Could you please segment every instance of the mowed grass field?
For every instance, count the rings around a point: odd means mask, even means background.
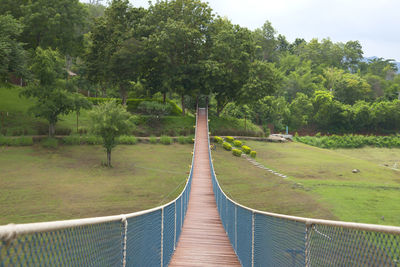
[[[101,146],[62,146],[55,150],[47,150],[38,145],[29,147],[0,147],[0,225],[11,223],[22,223],[113,215],[129,213],[154,207],[162,203],[166,203],[179,195],[185,184],[191,162],[192,145],[183,145],[175,144],[167,146],[159,144],[138,144],[131,146],[117,146],[112,154],[112,160],[114,167],[110,169],[102,166],[100,162],[105,161],[105,152]]]
[[[245,143],[257,152],[257,161],[267,167],[289,176],[285,180],[253,166],[245,159],[236,157],[220,148],[217,152],[213,152],[215,168],[224,190],[230,193],[235,200],[242,204],[261,210],[300,216],[318,218],[400,226],[400,172],[381,165],[389,162],[400,161],[400,149],[382,149],[372,148],[341,150],[330,150],[313,147],[299,143],[270,143],[251,141]],[[360,173],[352,173],[352,169],[359,169]]]

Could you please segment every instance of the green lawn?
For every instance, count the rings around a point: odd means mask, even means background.
[[[191,160],[192,145],[184,145],[174,144],[169,146],[161,145],[140,144],[131,146],[118,146],[112,154],[114,168],[109,169],[101,166],[101,162],[105,160],[105,152],[101,146],[62,146],[55,150],[46,150],[39,146],[23,147],[0,147],[0,224],[15,223],[21,223],[100,216],[128,213],[150,208],[169,201],[176,197],[182,190],[189,172],[189,167]]]
[[[245,205],[263,210],[302,216],[329,219],[335,218],[346,221],[394,225],[400,225],[400,172],[379,165],[377,160],[379,153],[390,159],[399,155],[400,150],[374,149],[373,152],[367,153],[368,149],[334,150],[327,150],[309,146],[299,143],[287,143],[283,144],[248,141],[245,143],[257,151],[257,161],[264,165],[289,176],[286,180],[276,176],[266,176],[263,171],[247,172],[243,170],[254,167],[242,159],[234,158],[230,153],[220,150],[215,156],[215,165],[225,190],[232,191],[241,183],[247,187],[233,194],[234,198]],[[230,166],[235,166],[234,170],[228,173],[226,169],[221,169],[224,163],[236,159]],[[297,211],[293,212],[288,211],[287,205],[298,206]],[[361,173],[352,173],[352,169],[360,169]],[[286,186],[276,186],[276,180]],[[272,192],[260,194],[259,192],[270,191]],[[267,178],[268,182],[262,181]]]

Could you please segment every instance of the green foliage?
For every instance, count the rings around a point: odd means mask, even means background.
[[[232,145],[229,143],[225,142],[222,144],[224,149],[228,151],[231,151],[232,149]]]
[[[232,149],[232,154],[235,156],[240,157],[242,155],[242,151],[239,149]]]
[[[225,138],[225,142],[226,141],[230,143],[233,143],[235,139],[234,138],[230,136],[226,136]]]
[[[5,137],[1,135],[0,136],[0,147],[1,145],[6,146],[29,146],[33,145],[33,141],[32,137],[21,136],[19,137]]]
[[[160,143],[165,145],[169,145],[172,144],[172,138],[168,136],[163,135],[163,136],[160,137]]]
[[[156,137],[154,136],[150,136],[149,138],[149,142],[152,144],[156,144],[158,142]]]
[[[179,144],[185,144],[186,143],[186,139],[185,136],[179,136],[178,139],[177,138]]]
[[[135,136],[124,135],[117,137],[117,143],[120,144],[131,145],[135,145],[137,142],[137,140]]]
[[[336,135],[326,136],[319,136],[321,135],[313,137],[309,136],[297,137],[294,138],[295,141],[318,147],[323,148],[333,149],[340,148],[360,148],[366,146],[380,147],[393,148],[400,148],[400,135],[392,136],[374,136],[352,135],[346,135],[340,136]]]
[[[224,142],[223,138],[216,136],[214,136],[214,142],[219,143],[217,144],[222,144]]]
[[[55,138],[46,138],[44,139],[43,139],[40,143],[42,147],[49,149],[54,149],[58,147],[58,140]]]
[[[196,137],[194,135],[190,135],[186,137],[186,143],[188,143],[193,144],[195,140],[194,138]]]
[[[250,154],[251,150],[252,149],[248,146],[244,145],[242,147],[242,151],[246,154]]]
[[[127,134],[133,129],[134,125],[131,115],[127,112],[125,108],[113,101],[109,101],[94,107],[90,114],[92,121],[91,130],[95,135],[100,136],[103,140],[103,145],[107,152],[107,165],[111,168],[111,150],[117,145],[116,138],[122,135]]]
[[[242,146],[242,142],[238,140],[234,140],[233,143],[235,147],[241,147]]]
[[[138,111],[142,114],[156,116],[160,116],[169,115],[171,112],[171,107],[165,104],[153,101],[144,101],[140,103],[138,107]]]
[[[62,140],[64,144],[69,145],[80,145],[81,143],[81,139],[83,139],[84,138],[80,135],[68,135],[70,136],[63,137]]]
[[[252,151],[251,150],[250,155],[252,158],[256,158],[257,152],[256,151]]]

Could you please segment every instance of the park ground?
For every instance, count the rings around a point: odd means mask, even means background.
[[[371,148],[330,150],[317,148],[299,143],[271,143],[251,141],[247,141],[246,145],[257,151],[257,161],[265,166],[289,176],[285,179],[254,166],[244,158],[238,158],[219,147],[213,154],[215,170],[224,190],[231,198],[244,205],[260,210],[299,216],[308,217],[400,226],[400,171],[391,169],[394,163],[400,161],[400,149]],[[359,169],[360,173],[353,173],[352,169]]]
[[[45,149],[38,145],[26,147],[0,147],[0,225],[11,223],[22,223],[113,215],[129,213],[154,207],[172,200],[179,195],[185,184],[190,170],[192,145],[173,144],[168,146],[159,144],[138,144],[130,146],[119,145],[112,154],[113,168],[103,167],[101,163],[105,160],[105,152],[101,146],[61,146],[54,150]]]

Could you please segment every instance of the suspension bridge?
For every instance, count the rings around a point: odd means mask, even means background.
[[[0,266],[167,266],[350,266],[400,266],[400,227],[395,227],[312,219],[271,213],[254,210],[237,203],[225,195],[219,184],[214,171],[210,148],[207,109],[198,109],[196,119],[196,134],[191,169],[185,188],[177,198],[169,203],[152,209],[130,214],[75,220],[0,226]]]

